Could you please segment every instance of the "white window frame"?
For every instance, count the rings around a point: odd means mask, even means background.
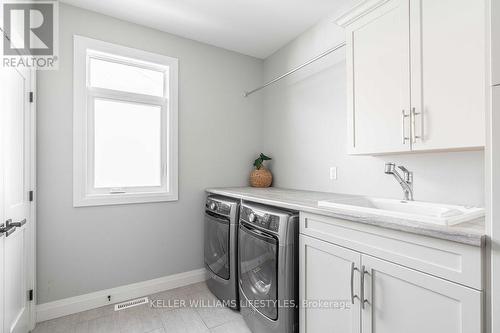
[[[170,201],[178,200],[178,59],[85,37],[74,35],[74,41],[73,128],[73,207],[155,202]],[[93,115],[94,99],[103,99],[161,106],[161,186],[143,187],[131,187],[115,189],[111,188],[94,188]],[[89,62],[91,57],[155,70],[169,70],[168,81],[164,83],[169,90],[167,97],[160,97],[89,86]]]

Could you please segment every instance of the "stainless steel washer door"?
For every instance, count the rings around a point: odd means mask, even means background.
[[[273,320],[277,320],[277,275],[278,253],[278,242],[276,238],[246,224],[240,221],[239,243],[240,273],[240,287],[252,306],[258,311],[267,317]]]
[[[205,231],[204,250],[205,262],[209,269],[218,276],[228,281],[230,277],[229,248],[229,237],[230,226],[229,219],[209,212],[205,212]]]

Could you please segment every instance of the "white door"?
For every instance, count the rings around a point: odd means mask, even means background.
[[[348,72],[348,112],[349,152],[355,154],[402,152],[410,150],[410,140],[403,137],[409,138],[409,118],[402,118],[409,115],[410,99],[409,0],[389,0],[347,27],[346,42],[347,42],[346,57]]]
[[[360,309],[359,296],[360,276],[359,271],[361,254],[323,241],[300,234],[299,246],[300,258],[299,266],[300,300],[300,316],[299,321],[301,333],[321,333],[325,332],[336,333],[360,333]]]
[[[362,329],[363,333],[468,333],[477,333],[482,332],[482,292],[463,286],[407,268],[368,256],[362,255],[362,264],[367,272],[364,276],[364,296],[367,301],[362,312]]]
[[[4,244],[5,246],[4,240],[5,238],[3,234],[0,234],[0,333],[4,333],[3,326],[4,328],[4,296],[3,298],[4,292],[4,278],[5,274],[4,267]],[[2,139],[0,134],[0,217],[3,221],[4,217],[3,202],[3,194],[4,190],[3,181],[3,160],[1,154],[3,146],[2,145]],[[3,112],[0,112],[0,124],[3,124],[2,119]],[[0,83],[0,89],[1,87],[1,81]],[[0,126],[1,131],[1,125]]]
[[[3,144],[2,148],[4,189],[3,193],[4,227],[8,227],[7,221],[13,223],[18,226],[10,228],[2,237],[4,264],[3,289],[4,318],[3,329],[4,333],[23,333],[28,332],[30,324],[30,304],[28,300],[28,291],[31,287],[30,278],[32,273],[30,269],[32,258],[28,255],[32,248],[30,231],[32,223],[30,213],[31,208],[28,192],[31,188],[31,111],[29,99],[29,93],[31,86],[31,71],[20,69],[4,69],[1,74],[2,78],[2,124]]]
[[[0,69],[0,139],[0,222],[0,228],[2,223],[5,219],[4,200],[5,187],[4,184],[4,152],[4,142],[3,128],[5,121],[5,114],[6,114],[3,101],[4,101],[4,88],[5,84],[4,77],[4,71]],[[4,291],[4,278],[5,274],[4,269],[4,233],[0,232],[0,333],[4,333],[3,327],[4,327]]]
[[[457,149],[483,147],[485,143],[485,121],[487,80],[486,71],[486,34],[486,0],[413,0],[411,4],[411,58],[412,78],[411,91],[412,107],[415,111],[415,135],[419,137],[413,142],[413,150]]]

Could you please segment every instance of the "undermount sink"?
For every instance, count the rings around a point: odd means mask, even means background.
[[[432,203],[415,201],[411,201],[365,197],[358,197],[344,200],[330,200],[318,201],[318,206],[320,207],[347,210],[360,213],[364,212],[382,216],[406,219],[423,223],[429,223],[439,225],[453,225],[474,220],[485,215],[484,208]]]

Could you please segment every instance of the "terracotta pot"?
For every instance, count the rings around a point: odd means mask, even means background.
[[[268,187],[271,185],[272,181],[272,173],[267,169],[263,167],[259,170],[255,169],[253,170],[250,175],[250,185],[253,187],[258,187],[263,188]]]

